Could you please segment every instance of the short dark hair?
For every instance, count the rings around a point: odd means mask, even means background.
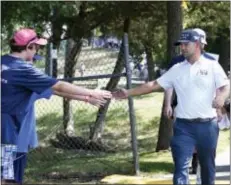
[[[13,39],[11,39],[9,44],[10,46],[11,52],[23,52],[21,51],[26,50],[27,46],[19,46],[15,45],[15,40]]]

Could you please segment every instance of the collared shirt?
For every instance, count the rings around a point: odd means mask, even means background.
[[[191,64],[186,60],[173,66],[169,71],[159,78],[158,77],[157,81],[161,87],[162,86],[165,90],[169,88],[174,88],[176,92],[178,99],[178,103],[176,109],[176,117],[181,118],[191,119],[196,118],[210,118],[216,116],[216,110],[212,106],[212,102],[215,96],[216,89],[220,87],[224,86],[228,84],[228,79],[224,71],[218,62],[211,62],[211,60],[201,55],[198,61],[193,64]]]
[[[1,56],[1,84],[2,88],[1,95],[1,144],[15,144],[18,148],[18,152],[28,152],[28,149],[36,147],[38,145],[37,136],[35,125],[36,125],[34,107],[34,103],[37,99],[44,98],[48,98],[53,94],[51,87],[58,81],[44,74],[39,70],[35,68],[30,64],[26,63],[22,60],[9,55]]]
[[[182,55],[179,55],[173,58],[172,59],[169,64],[167,68],[168,70],[173,66],[178,63],[180,63],[184,61],[185,59],[186,58]],[[204,53],[202,53],[205,58],[209,59],[214,62],[215,61],[217,62],[219,58],[219,55],[212,53],[202,52]],[[172,105],[174,107],[176,107],[177,103],[177,96],[175,96],[173,100]]]
[[[169,69],[176,64],[184,61],[185,59],[186,58],[182,55],[177,55],[179,56],[174,57],[170,62],[167,68],[168,69]],[[204,57],[213,61],[217,61],[217,60],[219,57],[219,55],[211,53],[203,52],[203,55]],[[216,55],[217,59],[215,57]]]

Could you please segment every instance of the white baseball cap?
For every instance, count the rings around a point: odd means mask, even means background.
[[[199,28],[194,28],[196,29],[192,29],[195,31],[199,34],[201,38],[201,42],[202,44],[206,44],[207,46],[206,35],[205,31]]]

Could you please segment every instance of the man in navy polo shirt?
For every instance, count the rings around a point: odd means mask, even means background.
[[[25,61],[31,61],[41,45],[47,45],[47,40],[42,38],[38,38],[36,33],[33,29],[25,28],[17,31],[15,33],[10,41],[11,54],[5,55],[1,57],[1,84],[2,88],[1,95],[1,149],[2,153],[1,157],[2,161],[1,172],[1,179],[12,182],[15,182],[21,184],[23,180],[24,169],[26,165],[26,158],[28,150],[38,146],[38,142],[36,130],[36,125],[34,107],[35,101],[41,98],[48,98],[53,94],[67,98],[77,100],[84,101],[96,106],[104,105],[111,96],[111,92],[100,90],[92,90],[76,86],[72,84],[52,78],[46,75],[39,70],[33,67],[32,64]]]

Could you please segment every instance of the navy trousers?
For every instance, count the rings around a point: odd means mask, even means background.
[[[217,144],[219,133],[219,128],[217,122],[217,118],[210,121],[204,122],[194,122],[180,119],[176,119],[176,120],[173,126],[173,136],[171,142],[171,148],[174,165],[175,169],[174,170],[173,185],[184,184],[189,184],[188,171],[189,173],[189,164],[193,154],[195,146],[198,153],[199,162],[201,166],[201,179],[203,185],[209,185],[215,183],[215,174],[216,170],[215,165],[215,156]]]
[[[22,184],[23,183],[23,179],[24,173],[26,167],[27,161],[27,153],[17,153],[16,156],[16,160],[14,162],[14,168],[15,182],[19,184]]]

